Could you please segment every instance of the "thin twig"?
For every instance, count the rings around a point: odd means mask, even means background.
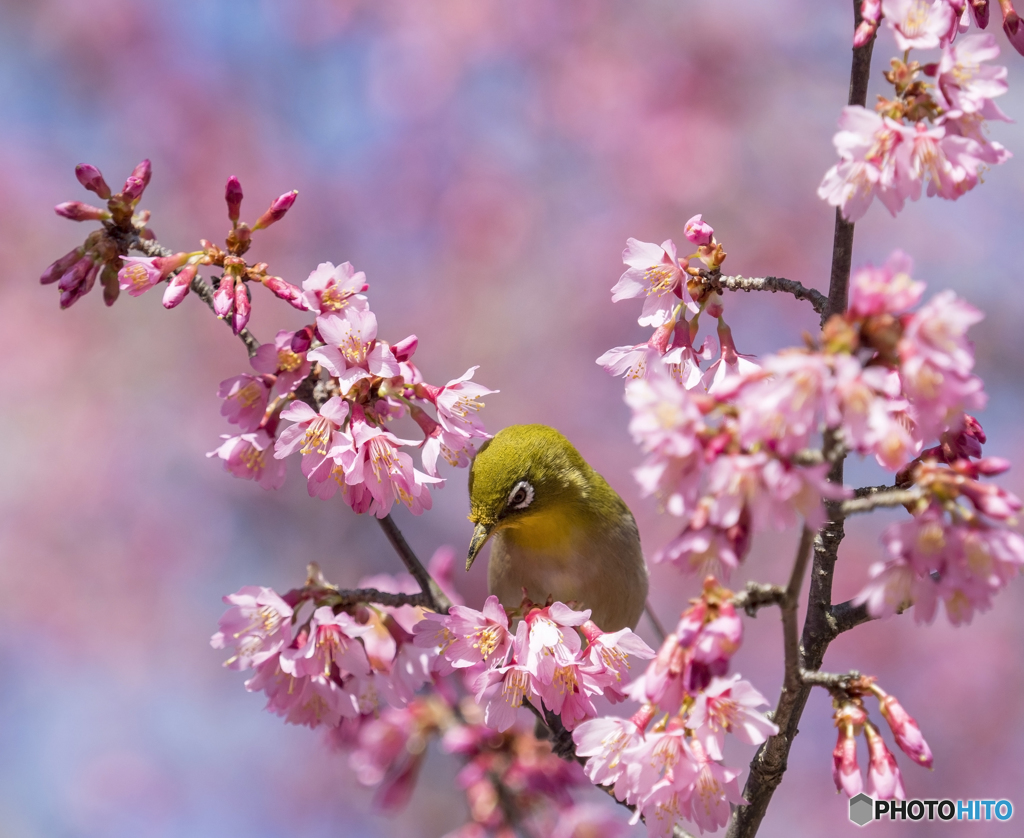
[[[802,683],[813,686],[820,686],[832,690],[848,690],[852,681],[859,680],[862,676],[858,671],[852,671],[845,673],[831,673],[814,670],[801,670],[800,675]]]
[[[735,594],[732,601],[735,607],[743,609],[748,616],[755,617],[760,608],[770,605],[781,605],[785,602],[786,594],[786,589],[775,585],[756,583],[751,581],[747,583],[746,590]]]
[[[756,291],[782,292],[793,295],[796,299],[809,301],[816,312],[821,315],[828,303],[827,298],[817,290],[807,288],[797,281],[774,276],[762,277],[724,276],[701,269],[700,276],[706,287],[715,291],[728,290],[749,292]]]
[[[784,636],[785,666],[785,689],[796,692],[800,685],[799,673],[802,664],[797,625],[797,608],[803,579],[806,574],[812,551],[812,547],[815,533],[805,525],[802,532],[790,578],[782,604],[782,616]],[[779,698],[781,704],[785,696]]]
[[[447,613],[453,604],[433,579],[412,550],[390,515],[377,519],[388,540],[420,587],[421,591],[428,597],[429,607],[440,613]]]
[[[392,593],[370,588],[347,589],[329,593],[322,598],[329,604],[348,606],[364,603],[377,604],[389,607],[398,607],[406,605],[431,608],[432,604],[428,595],[422,592],[410,593]]]
[[[871,511],[877,508],[903,506],[915,503],[924,496],[920,489],[887,489],[885,490],[842,501],[842,512],[844,516]]]
[[[660,643],[664,641],[667,635],[666,630],[657,616],[649,600],[645,604],[645,612],[652,625]]]

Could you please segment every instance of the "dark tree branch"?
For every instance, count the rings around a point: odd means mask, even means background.
[[[751,292],[756,291],[782,292],[793,295],[796,299],[809,301],[816,312],[822,315],[828,303],[827,298],[817,290],[807,288],[797,281],[773,276],[761,277],[724,276],[701,269],[700,276],[706,287],[716,291],[727,290]]]

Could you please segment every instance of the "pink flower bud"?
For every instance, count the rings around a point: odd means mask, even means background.
[[[856,48],[862,47],[871,41],[874,36],[877,29],[877,23],[872,22],[865,19],[858,26],[855,31],[853,42],[853,46]]]
[[[266,287],[279,298],[284,300],[297,309],[301,311],[309,310],[304,300],[302,290],[279,277],[273,276],[265,276],[261,280]]]
[[[905,799],[905,793],[900,772],[895,760],[875,727],[867,722],[864,729],[868,742],[869,755],[868,786],[868,793],[879,799]]]
[[[63,292],[67,292],[75,290],[83,283],[88,272],[93,265],[93,261],[90,257],[85,256],[75,262],[70,269],[65,272],[61,277],[58,284],[58,288]]]
[[[218,318],[224,319],[231,311],[233,307],[235,298],[234,287],[234,279],[233,275],[229,273],[225,273],[221,279],[218,288],[213,295],[213,305],[215,313]]]
[[[242,189],[239,180],[234,176],[230,176],[227,181],[225,192],[225,198],[228,208],[228,217],[233,222],[237,222],[240,214],[240,207],[243,197]]]
[[[299,354],[307,352],[312,342],[313,332],[312,327],[308,326],[303,329],[298,331],[293,335],[290,346],[292,352]]]
[[[1011,44],[1019,53],[1024,54],[1024,24],[1019,16],[1016,12],[1010,0],[1001,0],[1001,5],[1004,14],[1003,27],[1006,34]]]
[[[930,749],[923,737],[917,723],[902,707],[893,695],[885,695],[880,701],[881,711],[889,725],[900,748],[917,763],[929,768],[932,768],[933,758]]]
[[[856,739],[852,725],[844,724],[839,727],[838,739],[833,754],[833,777],[837,790],[844,792],[851,798],[862,792],[863,780],[857,761]]]
[[[76,168],[76,177],[84,188],[97,194],[100,198],[105,200],[111,198],[111,190],[98,168],[89,164],[79,164]]]
[[[970,0],[970,7],[977,26],[982,29],[987,27],[989,20],[989,0]]]
[[[53,283],[60,279],[82,256],[84,252],[81,248],[76,248],[63,256],[50,265],[40,277],[40,283],[44,285]]]
[[[712,227],[706,223],[702,221],[702,214],[697,214],[687,221],[684,227],[684,234],[689,241],[697,246],[710,244],[714,232]]]
[[[192,280],[196,277],[197,265],[187,265],[177,274],[171,278],[165,291],[162,303],[165,308],[171,309],[177,306],[185,297],[189,293]]]
[[[60,299],[60,308],[66,309],[89,291],[92,287],[95,281],[99,268],[99,264],[83,258],[82,262],[87,262],[87,266],[85,272],[80,281],[76,286],[63,289]]]
[[[246,283],[242,281],[238,281],[235,286],[234,303],[234,313],[232,325],[234,333],[237,334],[243,330],[249,321],[251,309],[249,293]]]
[[[410,335],[390,348],[397,360],[401,362],[410,360],[416,351],[418,344],[418,338],[414,335]]]
[[[257,221],[253,226],[252,230],[265,229],[280,220],[281,220],[294,203],[298,194],[296,189],[280,196],[272,203],[270,207]]]
[[[110,306],[115,302],[119,295],[120,291],[120,286],[118,276],[118,269],[115,262],[108,262],[103,268],[100,277],[100,281],[103,287],[103,297],[105,305]]]
[[[65,218],[76,221],[100,221],[110,219],[111,213],[107,210],[96,207],[77,201],[70,201],[56,205],[54,209],[57,214]]]
[[[145,159],[139,163],[132,172],[130,177],[134,177],[141,180],[144,188],[150,183],[152,168],[150,159]]]
[[[141,178],[130,176],[126,181],[122,195],[127,203],[132,204],[138,201],[145,189],[146,184]]]

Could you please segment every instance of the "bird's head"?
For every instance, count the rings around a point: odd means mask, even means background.
[[[563,435],[551,427],[533,424],[511,426],[502,430],[480,448],[470,469],[469,486],[471,509],[469,519],[476,525],[469,549],[466,568],[470,568],[480,550],[495,531],[508,527],[518,527],[558,507],[583,507],[591,490],[592,469]]]

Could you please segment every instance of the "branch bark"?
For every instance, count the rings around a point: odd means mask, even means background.
[[[756,291],[769,291],[773,293],[781,292],[793,295],[796,299],[809,301],[816,312],[822,315],[829,300],[817,290],[807,288],[797,281],[773,276],[759,277],[726,276],[701,270],[700,275],[706,286],[716,291],[727,290],[751,292]]]

